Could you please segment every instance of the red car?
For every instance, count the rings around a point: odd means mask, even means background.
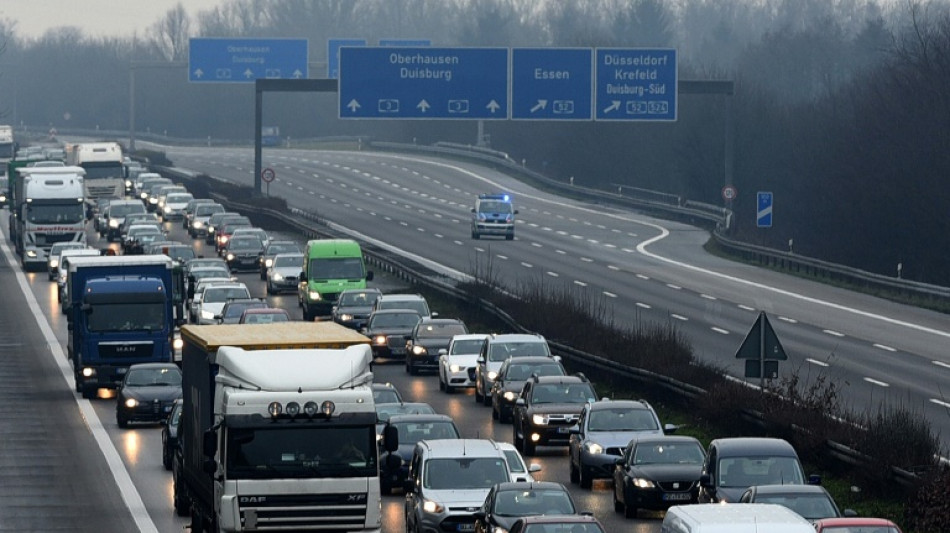
[[[277,308],[256,308],[254,309],[246,309],[241,316],[239,320],[239,324],[252,323],[260,324],[263,323],[268,323],[287,322],[292,320],[286,310]]]
[[[818,520],[814,524],[816,528],[816,533],[901,533],[901,529],[894,523],[887,519],[875,518],[853,517],[845,517],[841,518],[830,518]]]

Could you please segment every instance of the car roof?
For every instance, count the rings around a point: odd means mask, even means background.
[[[751,487],[757,494],[765,495],[770,494],[817,494],[828,495],[827,489],[819,485],[803,484],[771,484],[769,485],[758,485]]]
[[[546,342],[543,336],[536,334],[490,334],[488,338],[489,343],[512,342]]]
[[[552,383],[589,383],[589,381],[579,376],[573,375],[564,375],[560,376],[538,376],[532,380],[538,383],[543,384]]]
[[[702,449],[701,443],[694,437],[683,435],[668,435],[646,434],[644,435],[639,435],[632,438],[629,445],[633,445],[642,443],[649,445],[660,443],[698,443]]]
[[[590,403],[587,410],[597,410],[615,408],[625,408],[648,410],[652,410],[650,404],[645,401],[637,400],[610,400],[608,399]]]
[[[513,481],[509,482],[502,482],[495,485],[496,492],[501,491],[514,491],[537,490],[561,490],[568,493],[568,489],[561,483],[550,481]]]
[[[488,337],[488,334],[467,333],[469,334],[458,334],[453,336],[452,339],[453,341],[468,340],[483,340]]]
[[[527,524],[549,524],[572,523],[595,523],[603,527],[597,519],[589,515],[536,515],[520,517],[518,521]]]
[[[424,440],[417,443],[417,449],[423,449],[429,458],[445,458],[474,457],[504,457],[504,452],[495,441],[484,439],[443,439],[439,440]]]
[[[390,294],[383,294],[381,298],[388,301],[421,300],[426,300],[423,296],[419,294],[397,293]]]
[[[152,362],[150,363],[138,363],[130,365],[129,369],[148,368],[174,368],[179,371],[180,369],[177,364],[173,363],[163,362]]]
[[[795,449],[785,440],[776,438],[756,437],[733,437],[716,439],[710,443],[710,448],[715,447],[718,451],[718,457],[758,455],[771,455],[797,457]]]
[[[400,314],[415,314],[421,316],[418,311],[411,309],[397,308],[395,309],[389,309],[373,311],[372,315]]]
[[[387,424],[415,422],[451,422],[454,426],[454,420],[450,416],[442,414],[395,414],[388,418]]]
[[[248,309],[243,312],[246,314],[279,314],[290,315],[286,310],[281,308],[267,307],[260,308]]]
[[[441,324],[445,325],[452,324],[465,324],[462,320],[454,318],[437,318],[423,317],[419,324],[420,325],[424,325],[428,324],[431,325],[435,324],[436,325]]]
[[[890,520],[882,518],[864,517],[840,517],[836,518],[825,518],[814,521],[815,526],[831,527],[838,526],[849,526],[896,527],[898,526]]]
[[[506,361],[510,360],[509,365],[517,364],[522,365],[560,364],[560,360],[554,358],[549,356],[520,356],[522,357],[517,357],[506,359]]]

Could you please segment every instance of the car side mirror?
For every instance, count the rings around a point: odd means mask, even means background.
[[[808,480],[808,484],[811,485],[821,485],[822,483],[822,479],[820,475],[816,474],[810,474]]]
[[[415,485],[412,479],[407,479],[403,482],[403,486],[404,492],[408,493],[415,492]]]
[[[625,459],[623,458],[619,458],[615,460],[615,465],[622,467],[625,465]]]
[[[581,428],[577,423],[569,428],[569,433],[572,434],[581,434],[582,432]]]
[[[475,213],[476,212],[475,208],[471,208],[471,213]]]
[[[539,472],[542,470],[542,466],[539,464],[535,463],[531,463],[528,468],[529,473],[534,473]]]
[[[477,364],[485,364],[485,359],[482,357],[478,357],[476,361]]]
[[[307,278],[306,273],[303,271],[302,270],[299,276],[299,281],[302,282],[306,283],[308,281]]]
[[[519,215],[519,210],[515,209],[513,212],[513,214],[517,215],[518,213]]]
[[[515,405],[518,406],[525,406],[526,404],[524,398],[519,398],[515,401]]]
[[[475,512],[474,511],[473,516],[476,520],[483,521],[486,519],[486,514],[483,510],[479,510]]]
[[[707,488],[713,488],[712,479],[709,474],[703,473],[700,477],[700,486]]]
[[[675,433],[680,427],[680,426],[673,424],[665,424],[663,428],[665,433]]]
[[[367,271],[366,276],[366,281],[372,281],[374,277],[374,275],[373,271]]]
[[[447,349],[443,348],[441,348],[438,350],[438,354],[441,355],[447,355]]]

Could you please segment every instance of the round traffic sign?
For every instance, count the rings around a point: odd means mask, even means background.
[[[275,171],[271,168],[264,168],[261,172],[261,177],[263,181],[270,183],[275,179],[276,175]]]
[[[725,185],[722,190],[722,195],[723,199],[727,201],[731,201],[735,199],[737,195],[737,189],[732,185]]]

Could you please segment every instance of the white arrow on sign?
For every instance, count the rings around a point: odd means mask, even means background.
[[[294,71],[293,76],[296,79],[298,79],[302,77],[303,73],[298,69]]]
[[[614,100],[616,101],[612,101],[611,105],[604,109],[603,113],[609,113],[611,112],[619,109],[622,101],[618,101]]]
[[[253,77],[254,72],[250,69],[246,69],[248,70],[245,70],[244,74],[246,78],[250,78]]]
[[[545,99],[539,99],[536,105],[530,109],[530,113],[534,113],[540,110],[544,110],[545,109],[547,104],[547,100]]]
[[[353,99],[347,104],[346,108],[347,106],[351,111],[351,112],[355,113],[361,106],[355,99]]]
[[[421,112],[425,113],[428,109],[430,107],[431,107],[429,103],[424,99],[419,102],[420,103],[416,106]]]
[[[485,107],[490,110],[491,113],[495,113],[501,106],[493,99],[488,103],[489,104]]]
[[[203,70],[199,68],[200,69],[196,69],[194,73],[196,78],[201,78],[203,75]]]

